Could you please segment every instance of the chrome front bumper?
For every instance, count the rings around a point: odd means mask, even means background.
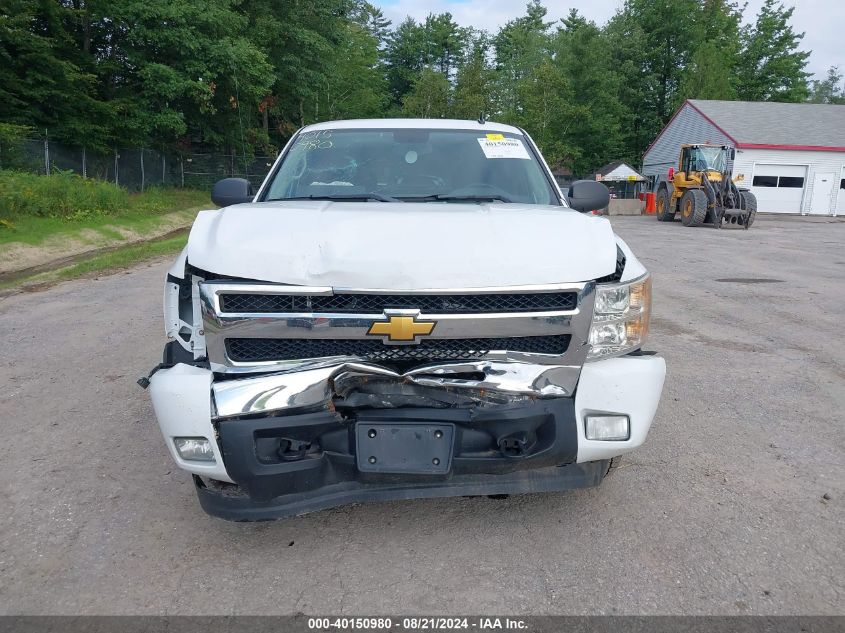
[[[327,395],[334,392],[335,379],[346,373],[339,382],[340,386],[356,384],[358,380],[386,375],[370,372],[367,367],[343,368],[343,372],[332,377],[329,370],[319,381],[316,374],[309,375],[309,388],[303,388],[300,372],[215,381],[211,370],[182,364],[156,372],[150,379],[150,392],[158,422],[171,456],[182,469],[219,481],[232,482],[217,442],[217,427],[237,418],[239,412],[249,412],[246,417],[284,415],[287,406],[305,402],[323,402]],[[577,462],[586,462],[606,459],[629,452],[645,441],[659,402],[666,371],[664,360],[658,356],[627,356],[588,363],[582,370],[574,395],[578,445]],[[586,439],[584,421],[588,413],[624,414],[630,417],[631,437],[624,441],[596,441]],[[215,463],[186,462],[175,451],[175,437],[202,437],[210,440],[215,454]],[[484,397],[484,391],[477,391],[475,397]],[[329,403],[324,410],[332,409]]]
[[[292,371],[214,382],[211,387],[215,405],[215,418],[220,420],[247,415],[279,413],[289,410],[330,406],[336,397],[342,398],[376,378],[406,386],[410,385],[439,388],[459,393],[470,399],[484,400],[492,392],[506,397],[572,397],[581,367],[553,365],[538,365],[526,363],[481,361],[474,363],[454,363],[424,366],[401,374],[373,364],[346,362],[335,364],[324,364]]]

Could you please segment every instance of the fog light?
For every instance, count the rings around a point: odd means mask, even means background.
[[[628,416],[622,415],[588,415],[586,418],[586,438],[590,440],[613,441],[621,441],[630,439],[630,426]]]
[[[176,437],[174,440],[177,451],[183,460],[190,461],[216,462],[211,445],[208,439],[204,438]]]

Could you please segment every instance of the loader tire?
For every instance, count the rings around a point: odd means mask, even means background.
[[[757,210],[757,201],[755,195],[749,191],[742,191],[740,193],[743,203],[744,208],[749,210],[749,214],[748,221],[745,228],[750,228],[756,218]]]
[[[675,212],[671,208],[672,201],[667,188],[662,188],[657,192],[656,199],[656,216],[658,221],[669,222],[674,221],[675,217]]]
[[[680,202],[681,214],[681,220],[684,226],[692,227],[701,225],[705,221],[707,214],[707,198],[705,192],[699,189],[689,189],[683,195]]]

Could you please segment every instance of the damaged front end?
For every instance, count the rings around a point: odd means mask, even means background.
[[[503,363],[427,367],[400,374],[374,365],[347,363],[295,372],[216,382],[212,385],[214,407],[213,416],[229,474],[252,499],[266,502],[294,491],[298,493],[334,487],[396,486],[397,477],[421,490],[462,477],[513,473],[525,468],[551,467],[574,462],[578,453],[572,398],[541,398],[538,394],[550,392],[550,385],[534,388],[550,379],[542,370],[528,371],[531,366],[515,368]]]
[[[452,363],[440,365],[426,365],[401,373],[373,364],[350,362],[336,363],[253,377],[214,382],[212,389],[218,419],[229,419],[243,416],[284,413],[304,409],[354,410],[361,408],[400,408],[410,406],[441,408],[494,406],[519,402],[526,403],[541,397],[571,396],[565,385],[570,368],[562,366],[543,366],[523,363],[480,361],[473,363]]]
[[[258,519],[280,517],[354,501],[471,494],[493,494],[566,489],[598,484],[607,468],[606,459],[578,464],[579,433],[574,395],[587,353],[596,282],[513,288],[452,289],[407,292],[294,286],[220,279],[196,270],[183,281],[172,279],[171,298],[180,318],[171,317],[186,360],[151,377],[156,413],[177,463],[194,474],[202,506],[211,514],[233,519]],[[209,440],[212,463],[190,463],[172,446],[186,432]],[[207,414],[194,394],[206,388]],[[202,318],[190,328],[194,308]]]
[[[275,498],[318,490],[357,490],[395,488],[400,481],[419,490],[458,481],[461,477],[512,473],[527,467],[555,466],[576,461],[577,450],[572,398],[539,398],[535,394],[504,391],[477,386],[486,383],[463,373],[450,377],[401,375],[375,366],[351,363],[340,366],[213,383],[214,418],[228,472],[253,501],[268,502]]]

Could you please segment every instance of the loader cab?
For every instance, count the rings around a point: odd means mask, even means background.
[[[682,145],[679,161],[680,171],[686,174],[708,171],[723,173],[727,171],[728,161],[733,155],[733,149],[728,146],[702,145]]]

